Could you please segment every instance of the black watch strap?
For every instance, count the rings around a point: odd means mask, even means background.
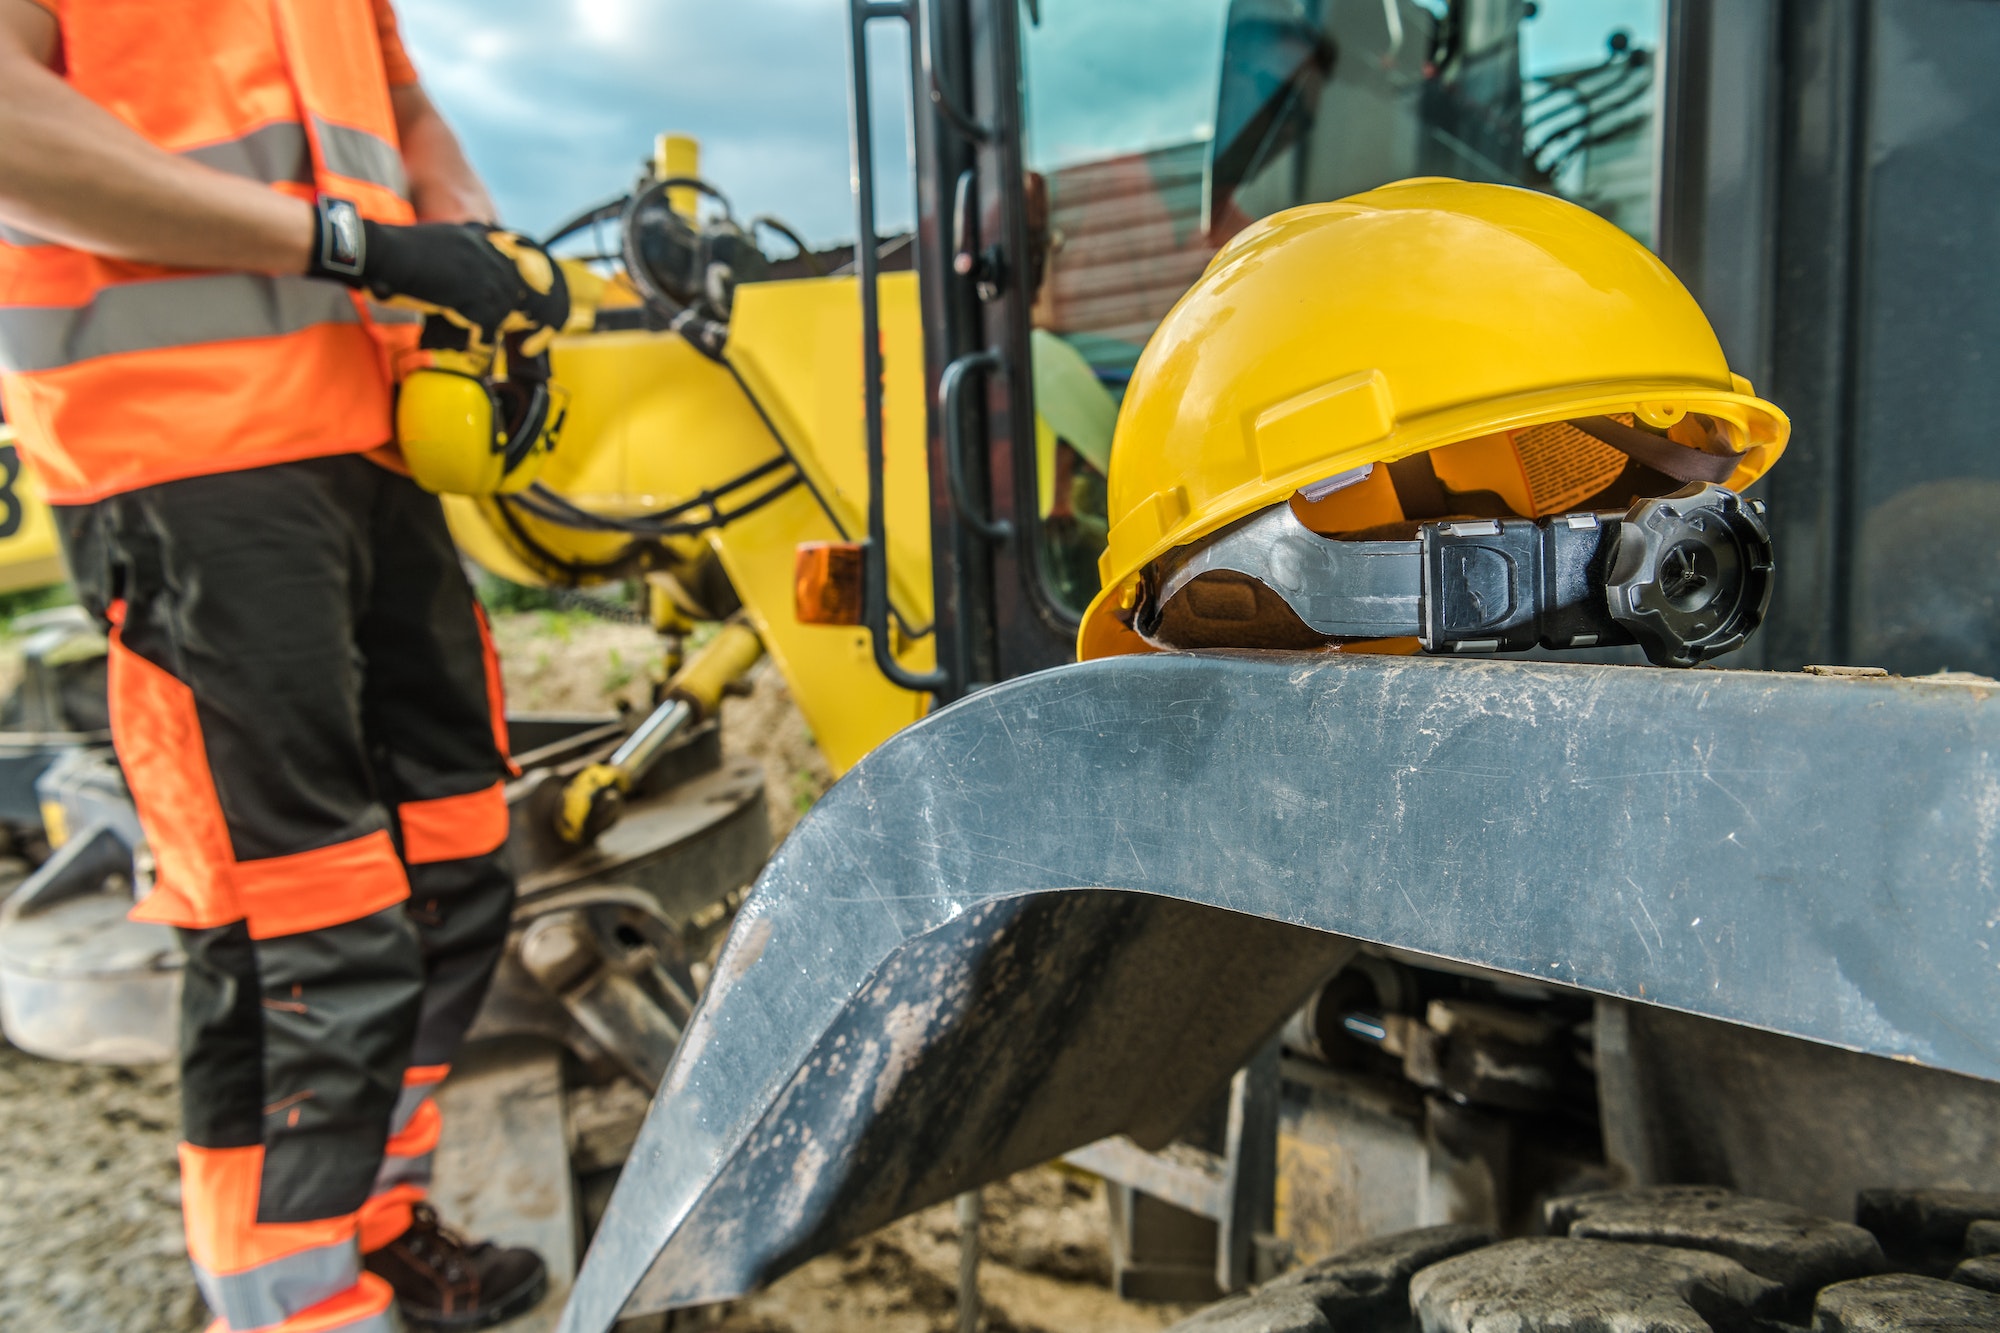
[[[314,238],[309,276],[328,278],[359,287],[367,261],[367,229],[356,205],[348,200],[330,196],[320,196],[316,201]]]

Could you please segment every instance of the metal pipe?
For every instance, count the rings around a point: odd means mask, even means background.
[[[724,625],[715,638],[701,648],[666,684],[666,698],[613,753],[607,762],[622,774],[628,787],[643,778],[666,745],[692,722],[714,714],[727,687],[747,673],[763,656],[762,640],[751,626],[739,620]]]
[[[641,783],[670,744],[689,724],[714,715],[727,688],[751,669],[764,653],[761,638],[749,624],[739,620],[725,624],[715,637],[692,657],[668,682],[663,700],[604,762],[589,765],[567,781],[556,817],[556,833],[567,842],[581,844],[594,840],[622,816],[624,795]]]
[[[955,1198],[960,1250],[958,1285],[958,1314],[957,1333],[977,1333],[981,1320],[982,1308],[978,1282],[978,1273],[981,1255],[982,1192],[977,1189],[960,1194]]]
[[[643,774],[673,737],[679,734],[694,716],[694,710],[685,699],[673,698],[662,702],[610,756],[609,762],[612,766],[628,773]]]

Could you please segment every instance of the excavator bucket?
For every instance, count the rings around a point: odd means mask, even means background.
[[[562,1328],[601,1333],[622,1315],[731,1298],[898,1216],[1118,1131],[1152,1146],[1169,1139],[1360,940],[1986,1078],[2000,1077],[2000,895],[1992,868],[2000,862],[2000,686],[1975,683],[1355,656],[1217,653],[1110,659],[1016,679],[942,710],[872,752],[823,798],[773,858],[742,913],[593,1242]]]

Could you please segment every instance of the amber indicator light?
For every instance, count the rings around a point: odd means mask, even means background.
[[[861,543],[839,542],[799,543],[795,555],[795,615],[800,624],[858,626],[863,622],[863,549]]]

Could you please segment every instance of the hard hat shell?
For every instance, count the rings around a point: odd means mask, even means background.
[[[551,413],[544,408],[542,422],[529,424],[538,437],[510,469],[506,449],[510,434],[524,423],[510,422],[495,385],[483,377],[453,369],[426,367],[409,371],[400,386],[396,406],[396,440],[414,481],[435,493],[477,496],[521,491],[533,482],[552,443]]]
[[[1147,649],[1120,616],[1136,602],[1139,574],[1158,557],[1313,484],[1434,449],[1543,423],[1623,413],[1658,429],[1702,413],[1724,428],[1743,457],[1727,484],[1741,490],[1772,466],[1790,434],[1787,417],[1733,373],[1705,316],[1675,276],[1641,244],[1600,217],[1554,196],[1518,188],[1431,178],[1404,181],[1335,202],[1291,209],[1253,224],[1227,244],[1154,332],[1135,368],[1114,435],[1108,489],[1109,544],[1100,562],[1103,589],[1084,614],[1077,647],[1081,659]]]

